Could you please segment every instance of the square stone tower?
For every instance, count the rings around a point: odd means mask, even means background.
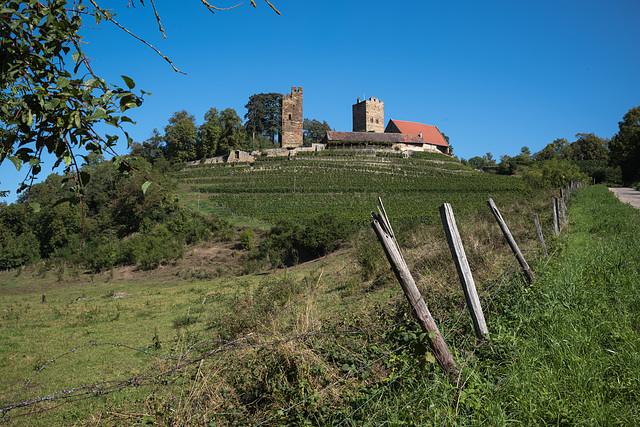
[[[303,145],[303,87],[291,87],[291,94],[286,94],[282,99],[282,147],[298,147]]]
[[[384,103],[378,99],[372,97],[368,100],[361,101],[359,97],[357,103],[352,106],[353,128],[353,132],[369,132],[384,133]]]

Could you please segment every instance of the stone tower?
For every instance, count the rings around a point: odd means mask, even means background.
[[[298,147],[303,145],[303,87],[291,87],[291,94],[286,94],[282,99],[282,147]]]
[[[361,101],[358,97],[357,103],[352,106],[353,126],[353,132],[371,132],[384,133],[384,103],[378,99],[372,97],[368,100]]]

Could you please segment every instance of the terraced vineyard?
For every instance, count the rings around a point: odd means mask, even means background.
[[[272,223],[283,217],[302,221],[318,215],[337,215],[355,222],[369,221],[369,213],[377,204],[377,198],[381,197],[391,218],[429,223],[439,220],[438,208],[443,202],[451,203],[457,213],[469,213],[484,205],[489,196],[498,202],[527,196],[526,186],[520,178],[481,173],[464,168],[457,160],[443,155],[403,158],[387,153],[369,154],[344,151],[332,151],[318,155],[301,155],[289,158],[259,158],[253,165],[243,164],[197,165],[182,170],[175,175],[184,202],[206,213],[215,213],[226,217],[239,216]]]

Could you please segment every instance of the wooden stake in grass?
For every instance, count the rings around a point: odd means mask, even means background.
[[[434,356],[442,368],[448,375],[451,381],[455,381],[458,373],[456,364],[446,344],[419,291],[403,257],[380,198],[379,214],[372,212],[372,226],[378,237],[395,274],[419,322],[422,329],[427,335],[429,344]]]
[[[539,220],[538,215],[534,213],[534,220],[539,240],[540,240],[543,251],[545,258],[548,258],[548,255],[545,243],[543,234]]]
[[[552,203],[553,219],[554,231],[554,235],[555,237],[559,236],[560,232],[559,218],[558,207],[558,199],[554,198]]]
[[[440,213],[448,242],[463,289],[467,306],[471,315],[477,339],[484,339],[489,334],[472,274],[454,217],[452,209],[450,204],[444,203],[440,208]]]
[[[524,258],[507,225],[500,213],[493,200],[490,198],[487,202],[507,241],[509,245],[514,253],[522,268],[527,278],[531,282],[535,282],[536,279],[528,264]]]

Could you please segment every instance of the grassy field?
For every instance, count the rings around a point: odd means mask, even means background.
[[[242,273],[247,254],[237,242],[209,243],[186,249],[184,258],[150,272],[121,268],[95,276],[78,271],[37,267],[0,273],[0,407],[8,409],[4,420],[11,425],[377,425],[637,424],[638,418],[638,282],[638,213],[619,203],[600,187],[584,190],[569,202],[570,226],[558,240],[550,239],[549,193],[522,191],[521,179],[512,177],[512,183],[492,194],[540,281],[531,287],[525,283],[484,201],[458,190],[459,202],[452,204],[486,313],[492,342],[476,342],[442,228],[432,221],[401,223],[400,205],[387,208],[413,275],[463,373],[458,382],[452,385],[434,363],[370,228],[366,225],[336,253],[287,269]],[[551,258],[541,258],[531,217],[534,212],[542,217]],[[479,174],[458,170],[472,182]],[[427,192],[423,203],[438,203]],[[246,216],[248,224],[266,219]],[[464,186],[478,192],[476,184]]]

